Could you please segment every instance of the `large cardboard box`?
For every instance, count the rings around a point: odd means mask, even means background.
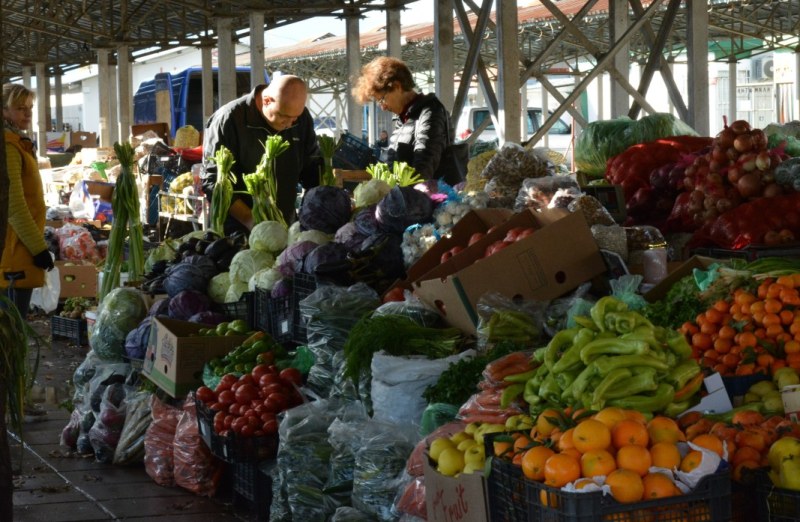
[[[462,474],[457,477],[451,477],[440,474],[431,466],[429,457],[426,453],[424,468],[427,518],[428,522],[486,522],[489,518],[486,481],[482,473]]]
[[[59,270],[60,288],[60,299],[72,297],[79,297],[94,298],[97,294],[97,270],[95,265],[91,264],[76,264],[75,262],[59,261],[55,261],[55,267]]]
[[[433,269],[414,282],[414,292],[425,303],[436,308],[448,323],[468,333],[474,333],[478,323],[476,303],[486,292],[497,292],[511,298],[551,300],[564,294],[605,271],[605,264],[583,216],[578,213],[573,214],[563,209],[553,209],[540,212],[525,211],[512,216],[479,241],[446,262]],[[507,231],[515,227],[533,227],[537,231],[530,236],[513,244],[489,257],[482,258],[487,245],[505,237]]]
[[[247,336],[198,336],[198,332],[204,325],[171,319],[164,317],[157,317],[153,321],[142,371],[143,375],[172,397],[184,397],[188,391],[202,385],[202,372],[204,364],[212,358],[225,355],[245,340]]]
[[[72,147],[77,145],[83,148],[96,148],[98,145],[96,132],[83,132],[79,131],[77,132],[70,132],[68,147]]]

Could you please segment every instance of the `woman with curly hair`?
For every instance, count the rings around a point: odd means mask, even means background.
[[[366,104],[373,100],[384,110],[394,113],[394,129],[388,144],[386,163],[390,165],[396,161],[409,163],[424,179],[441,179],[453,186],[463,180],[452,158],[449,145],[453,142],[448,111],[433,93],[423,94],[416,91],[412,73],[403,61],[390,57],[378,57],[362,67],[360,76],[356,80],[351,93],[359,103]]]

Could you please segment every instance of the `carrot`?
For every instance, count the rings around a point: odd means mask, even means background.
[[[499,382],[503,380],[506,376],[524,372],[532,369],[530,352],[512,352],[488,364],[484,370],[483,377],[488,380]]]

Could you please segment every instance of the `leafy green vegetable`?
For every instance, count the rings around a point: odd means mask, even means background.
[[[270,135],[265,141],[264,145],[265,151],[254,173],[242,176],[248,191],[253,196],[253,223],[257,224],[264,221],[275,221],[286,226],[286,220],[277,205],[277,183],[276,158],[290,147],[290,143],[279,135]]]
[[[235,162],[232,152],[223,145],[216,151],[213,161],[217,164],[218,170],[217,179],[212,193],[211,212],[210,220],[212,229],[222,236],[224,233],[224,225],[230,208],[233,192],[234,176],[231,172],[232,167]]]
[[[399,186],[402,187],[413,185],[418,183],[424,181],[416,172],[416,170],[405,162],[394,162],[391,171],[385,163],[380,163],[368,165],[366,169],[369,174],[375,179],[384,181],[391,187]]]
[[[427,387],[422,396],[429,404],[438,403],[444,403],[459,406],[467,401],[472,394],[476,393],[478,384],[482,378],[482,374],[487,364],[510,353],[526,349],[525,345],[516,343],[512,341],[501,341],[484,353],[471,358],[464,358],[451,364],[440,376],[436,384]]]
[[[455,328],[430,328],[422,326],[407,316],[389,314],[385,315],[365,315],[353,327],[344,346],[345,362],[345,375],[357,384],[362,373],[369,371],[373,354],[381,350],[394,356],[422,355],[432,358],[440,358],[459,353],[462,341],[461,331]]]
[[[333,159],[337,145],[335,139],[332,137],[324,135],[318,135],[318,143],[324,164],[321,170],[319,184],[321,185],[336,186],[336,181],[333,172]]]

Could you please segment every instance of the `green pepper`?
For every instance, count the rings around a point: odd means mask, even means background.
[[[614,338],[594,340],[585,345],[580,353],[580,358],[583,363],[587,365],[599,357],[607,355],[626,355],[643,354],[649,352],[649,345],[644,341],[634,339],[624,340],[619,336]]]
[[[573,339],[572,346],[568,348],[554,364],[552,368],[552,372],[559,373],[581,366],[581,357],[582,349],[594,339],[595,332],[586,328],[581,328]]]
[[[565,393],[571,389],[572,396],[575,400],[579,400],[581,394],[587,387],[591,379],[597,375],[597,367],[594,365],[590,365],[585,367],[572,383],[570,387],[564,390]]]
[[[631,355],[602,356],[593,361],[590,366],[595,366],[598,374],[602,376],[606,375],[611,371],[617,368],[635,366],[645,366],[652,367],[658,370],[667,371],[671,367],[665,362],[648,354],[634,354]]]
[[[625,380],[615,384],[605,392],[606,399],[610,399],[619,398],[644,392],[649,392],[654,391],[658,388],[657,370],[651,367],[629,367],[632,376]]]
[[[701,369],[697,361],[693,359],[687,359],[671,369],[668,374],[668,381],[678,390],[684,387],[692,378],[701,373]]]
[[[533,353],[531,357],[531,360],[536,363],[542,364],[544,362],[544,358],[546,353],[546,347],[540,347],[542,348],[537,348]]]
[[[501,394],[500,403],[501,408],[505,409],[512,403],[517,396],[524,392],[525,388],[525,383],[516,383],[506,387]]]
[[[509,375],[503,378],[504,382],[515,383],[523,383],[527,381],[535,376],[538,370],[538,368],[521,373]]]
[[[631,371],[627,368],[618,368],[608,373],[594,390],[592,394],[591,406],[590,409],[595,410],[601,410],[605,405],[606,399],[605,395],[608,390],[616,384],[629,378],[632,376]]]
[[[621,312],[626,312],[628,308],[627,304],[612,296],[604,296],[595,303],[590,310],[590,315],[597,328],[601,331],[605,331],[608,329],[605,321],[605,317],[608,313]]]
[[[556,402],[560,400],[561,390],[556,381],[554,374],[549,373],[542,383],[539,389],[539,395],[546,400],[550,402]]]
[[[497,310],[491,317],[485,330],[488,340],[493,342],[503,340],[508,340],[522,342],[531,342],[538,339],[540,333],[535,323],[530,316],[522,312],[511,310]]]
[[[666,342],[668,348],[681,359],[689,359],[692,355],[692,349],[684,335],[675,330],[672,330],[667,333]]]
[[[523,393],[523,399],[532,407],[542,401],[542,399],[539,392],[540,386],[531,379],[525,385]]]
[[[659,351],[663,349],[663,342],[658,339],[656,328],[645,325],[639,325],[630,332],[620,336],[621,339],[629,340],[638,340],[646,342],[650,348],[651,348],[655,351]]]
[[[550,373],[547,368],[543,363],[536,371],[533,377],[526,382],[531,384],[530,385],[538,389],[546,376]]]
[[[589,329],[596,332],[599,331],[599,328],[591,318],[586,316],[574,316],[573,321],[580,327]]]
[[[673,400],[675,391],[673,387],[666,383],[660,383],[654,394],[638,394],[607,401],[609,405],[626,409],[633,409],[642,412],[657,412],[662,410],[668,406]]]
[[[722,413],[705,413],[703,416],[713,422],[721,421],[731,425],[733,416],[740,411],[756,411],[763,414],[763,402],[753,402],[744,404],[726,412]]]
[[[674,401],[668,405],[663,411],[663,415],[673,418],[677,417],[688,409],[693,406],[696,401],[692,398],[681,401]]]
[[[544,357],[544,363],[551,372],[554,365],[559,356],[559,354],[570,347],[575,336],[579,331],[578,327],[562,330],[555,335],[547,345]]]
[[[569,394],[568,391],[574,381],[581,372],[583,367],[570,370],[558,373],[554,373],[555,379],[561,391],[561,398],[566,399]]]

